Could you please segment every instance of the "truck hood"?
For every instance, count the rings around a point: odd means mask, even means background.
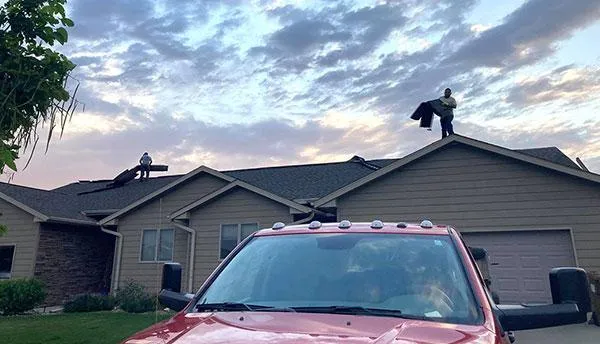
[[[203,343],[207,344],[220,343],[343,343],[403,344],[414,343],[424,344],[495,343],[494,334],[482,326],[455,325],[425,321],[407,320],[398,318],[365,316],[304,313],[237,312],[178,314],[172,318],[135,335],[123,343],[128,344],[164,344],[171,343],[182,344]]]

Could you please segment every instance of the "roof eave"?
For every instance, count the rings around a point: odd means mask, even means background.
[[[73,219],[61,217],[48,217],[47,219],[43,219],[39,218],[35,217],[37,218],[34,218],[34,222],[43,223],[58,223],[63,224],[82,225],[86,226],[99,227],[98,223],[93,221],[83,220]]]

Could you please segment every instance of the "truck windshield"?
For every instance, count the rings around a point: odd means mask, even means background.
[[[346,309],[379,310],[370,314],[394,314],[401,317],[465,324],[475,324],[480,322],[481,316],[453,243],[448,236],[371,233],[356,233],[324,234],[297,234],[255,237],[235,256],[200,297],[197,304],[241,304],[303,312]]]

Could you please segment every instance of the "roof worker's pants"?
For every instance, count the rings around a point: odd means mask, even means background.
[[[442,118],[441,116],[440,121],[442,132],[442,138],[444,138],[449,135],[453,135],[454,134],[452,122],[454,115],[448,115],[443,117]]]
[[[150,165],[141,164],[140,166],[140,170],[141,176],[140,174],[140,179],[143,179],[144,177],[144,175],[146,175],[146,179],[150,178],[149,177],[150,167]]]

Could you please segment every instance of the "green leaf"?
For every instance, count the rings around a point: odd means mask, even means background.
[[[74,26],[74,22],[71,19],[67,18],[63,18],[62,21],[62,23],[68,27],[72,27]]]
[[[52,46],[54,42],[54,31],[49,27],[45,27],[40,35],[40,39],[41,38],[47,43]]]
[[[8,149],[4,148],[3,147],[0,151],[0,162],[5,164],[5,165],[11,169],[16,172],[17,171],[17,167],[16,167],[14,155],[12,151]]]
[[[60,27],[62,28],[58,28],[55,32],[55,38],[62,44],[66,43],[68,39],[68,34],[66,30],[67,29]]]

